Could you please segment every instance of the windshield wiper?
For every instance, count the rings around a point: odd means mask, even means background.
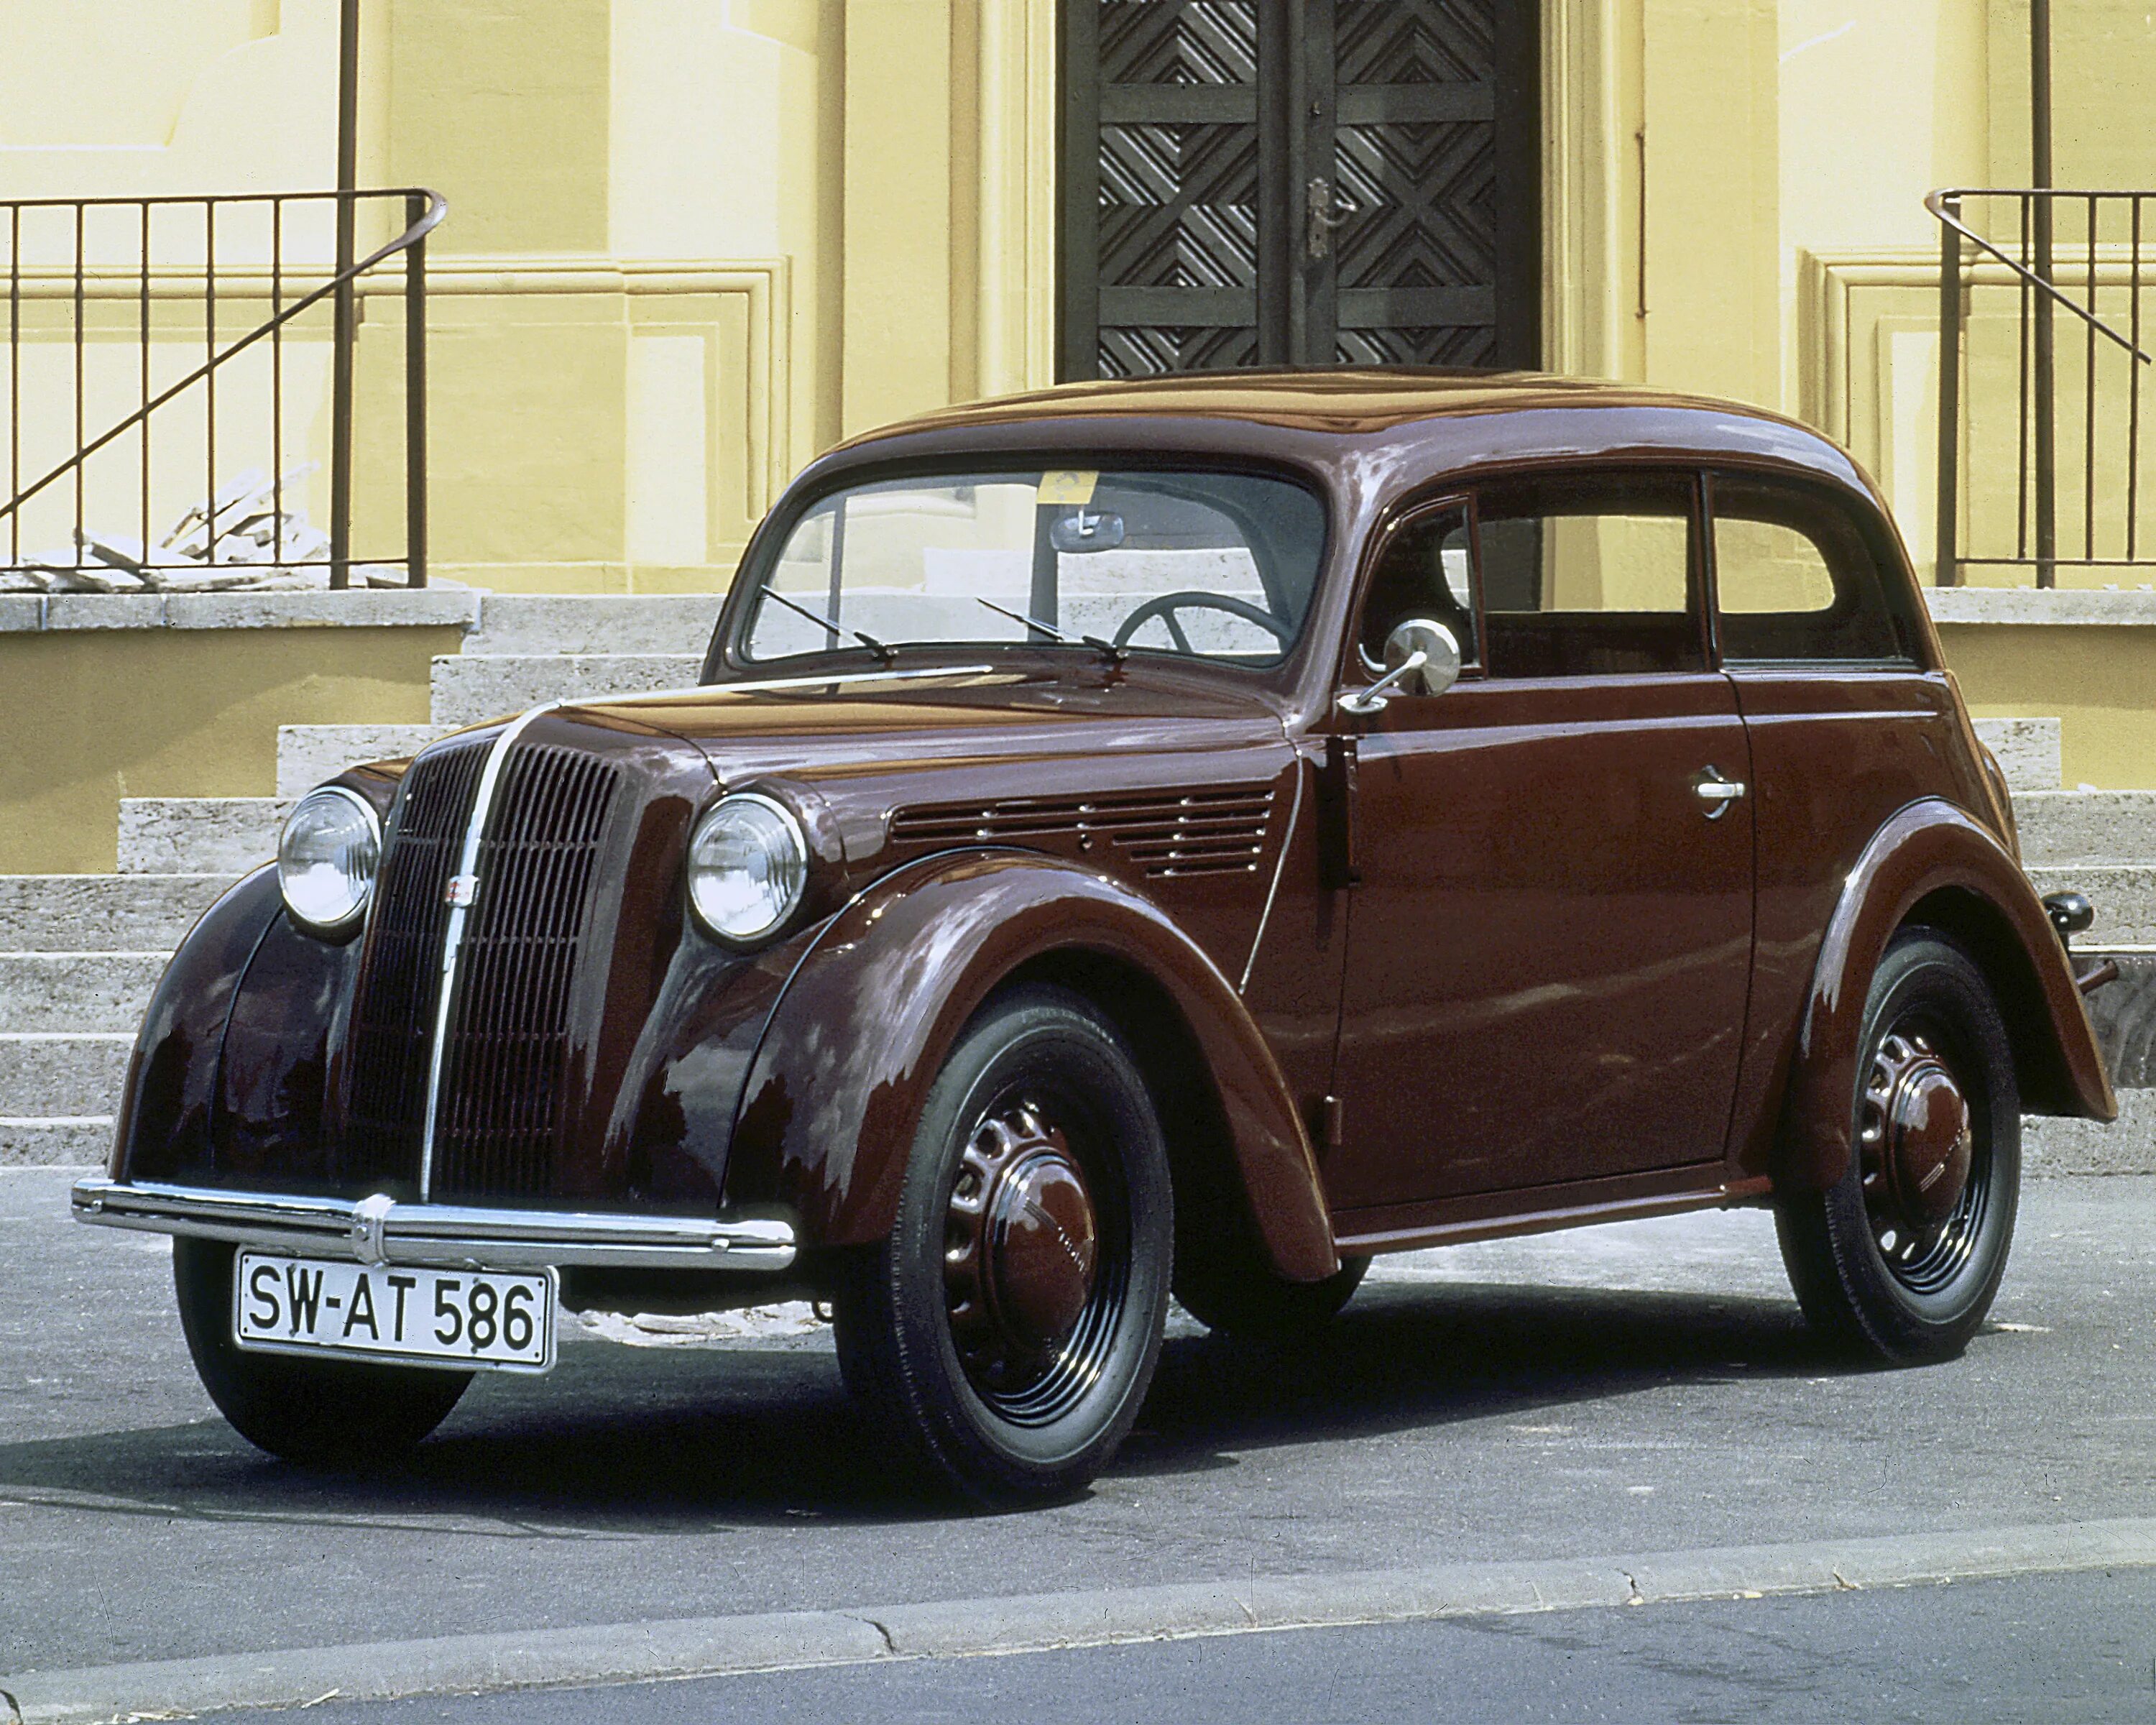
[[[876,655],[881,663],[889,665],[896,661],[896,653],[891,646],[865,631],[844,627],[830,618],[790,599],[767,585],[763,590],[765,597],[776,601],[798,614],[824,628],[834,635],[848,634]]]
[[[1088,634],[1073,637],[1051,624],[1032,617],[1009,610],[975,594],[976,602],[1002,616],[1046,634],[1060,644],[1085,644],[1103,654],[1111,665],[1120,665],[1128,655],[1127,649],[1097,636]]]

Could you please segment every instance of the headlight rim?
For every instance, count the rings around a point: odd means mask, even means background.
[[[688,901],[688,913],[702,936],[734,951],[754,951],[783,935],[797,919],[815,882],[815,847],[808,838],[808,824],[799,811],[767,791],[726,791],[698,816],[688,832],[688,848],[681,859],[681,893]],[[789,834],[800,861],[800,884],[777,916],[752,934],[736,934],[713,924],[696,900],[696,842],[722,810],[748,801],[777,816]]]
[[[280,824],[276,860],[280,901],[287,914],[302,928],[319,937],[334,939],[347,938],[362,928],[372,906],[379,880],[385,837],[382,814],[369,798],[348,786],[333,783],[318,786],[297,799]],[[285,880],[285,836],[291,821],[309,802],[325,796],[339,798],[358,809],[366,820],[375,849],[375,865],[366,879],[364,888],[352,908],[335,922],[323,922],[309,916],[293,903]]]
[[[691,826],[684,856],[682,882],[690,915],[698,930],[707,937],[732,950],[745,951],[759,948],[781,936],[795,921],[809,896],[816,854],[811,842],[808,825],[801,813],[782,799],[762,790],[747,789],[722,793],[700,814]],[[717,927],[706,915],[695,891],[696,856],[698,844],[707,826],[725,809],[744,803],[757,805],[777,816],[789,835],[799,858],[801,881],[774,919],[752,932],[737,933]]]

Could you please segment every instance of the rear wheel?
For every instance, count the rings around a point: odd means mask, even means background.
[[[1136,1420],[1158,1357],[1168,1293],[1173,1235],[1172,1195],[1164,1143],[1148,1091],[1121,1035],[1080,997],[1058,988],[1028,985],[993,1000],[967,1029],[932,1090],[917,1128],[894,1230],[887,1239],[852,1255],[836,1291],[834,1324],[844,1381],[869,1413],[963,1491],[984,1504],[1013,1506],[1068,1497],[1106,1466]]]
[[[182,1328],[199,1377],[218,1409],[242,1436],[264,1450],[299,1464],[349,1467],[376,1463],[416,1446],[447,1417],[470,1382],[470,1373],[292,1357],[241,1350],[232,1340],[234,1245],[182,1236],[174,1240],[174,1276]]]
[[[1891,1362],[1919,1362],[1956,1356],[1983,1322],[2004,1273],[2012,1236],[2020,1179],[2020,1107],[2015,1070],[2005,1025],[1982,972],[1961,948],[1939,936],[1919,930],[1898,937],[1881,960],[1871,985],[1860,1046],[1850,1166],[1827,1192],[1783,1194],[1777,1200],[1778,1233],[1790,1277],[1809,1321],[1825,1333]]]

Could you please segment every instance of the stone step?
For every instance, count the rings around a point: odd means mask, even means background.
[[[692,655],[701,657],[711,635],[725,596],[721,593],[638,595],[489,593],[483,596],[479,626],[465,638],[465,651],[482,655],[533,655],[567,654]]]
[[[296,798],[353,764],[403,757],[415,753],[453,727],[429,725],[337,725],[334,726],[281,726],[278,732],[277,793],[280,798]]]
[[[127,952],[0,952],[0,1032],[134,1032],[139,1026],[152,992],[170,955],[162,950]]]
[[[90,1116],[114,1108],[123,1083],[134,1038],[130,1032],[74,1034],[0,1032],[0,1115],[13,1118]]]
[[[115,1122],[110,1116],[20,1118],[0,1115],[0,1167],[99,1166],[106,1163],[112,1149]]]
[[[2054,717],[1979,719],[1974,722],[1979,738],[1999,760],[2010,790],[2054,790],[2062,785],[2061,721]]]
[[[437,725],[467,725],[516,712],[543,702],[694,686],[702,666],[701,655],[638,655],[631,654],[490,655],[467,654],[435,658],[432,675],[432,715]]]
[[[2156,953],[2112,954],[2121,970],[2118,978],[2087,996],[2089,1016],[2114,1085],[2123,1089],[2156,1089]],[[2102,947],[2092,945],[2087,949],[2091,955],[2101,955]]]
[[[2076,864],[2156,864],[2156,790],[2055,790],[2018,793],[2013,800],[2025,865],[2033,869]]]
[[[121,875],[0,875],[0,951],[171,950],[232,880],[228,874],[143,874]]]
[[[2030,1117],[2024,1120],[2023,1153],[2025,1175],[2037,1178],[2080,1174],[2156,1174],[2156,1089],[2120,1089],[2121,1117],[2115,1123],[2103,1124],[2083,1120]]]
[[[234,879],[275,856],[279,825],[290,805],[290,799],[273,798],[129,798],[121,799],[119,815],[118,868],[122,874],[209,874]]]

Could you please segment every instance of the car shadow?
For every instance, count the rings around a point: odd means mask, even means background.
[[[577,1341],[549,1378],[481,1380],[441,1431],[412,1455],[366,1475],[312,1472],[259,1455],[218,1420],[0,1445],[0,1496],[101,1513],[213,1521],[401,1525],[510,1538],[642,1537],[819,1520],[870,1524],[938,1519],[962,1512],[895,1459],[848,1403],[829,1346],[643,1349]],[[1197,1475],[1236,1467],[1245,1451],[1329,1440],[1353,1440],[1483,1420],[1508,1420],[1669,1385],[1850,1371],[1812,1337],[1787,1298],[1459,1283],[1371,1285],[1322,1332],[1292,1343],[1259,1347],[1198,1333],[1170,1337],[1138,1427],[1111,1472],[1122,1479]]]

